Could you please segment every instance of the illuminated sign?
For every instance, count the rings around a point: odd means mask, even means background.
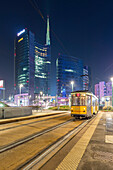
[[[25,30],[24,28],[23,30],[18,33],[17,36],[19,36],[26,31]]]
[[[17,41],[19,42],[23,40],[23,36],[22,38]]]
[[[0,88],[3,88],[3,80],[0,80]]]

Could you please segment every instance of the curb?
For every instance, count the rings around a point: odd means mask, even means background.
[[[25,117],[13,118],[4,120],[0,120],[0,125],[3,124],[15,122],[26,120],[37,118],[45,117],[50,116],[59,115],[57,114],[69,113],[67,112],[58,112],[60,113],[55,113],[40,115],[33,115]]]

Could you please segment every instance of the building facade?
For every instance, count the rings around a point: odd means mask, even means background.
[[[51,78],[50,80],[51,66],[51,59],[50,50],[50,46],[46,45],[40,45],[37,43],[35,43],[35,93],[38,94],[42,91],[44,95],[50,95],[50,90],[51,86],[50,82]]]
[[[106,85],[106,96],[112,96],[112,82],[107,82]]]
[[[14,71],[15,82],[14,84],[15,94],[26,93],[27,93],[30,98],[31,102],[34,99],[35,93],[38,94],[41,92],[46,95],[50,95],[51,81],[50,82],[51,76],[50,78],[51,72],[51,61],[50,44],[49,25],[49,16],[47,19],[47,26],[46,43],[47,44],[43,45],[40,44],[36,41],[34,33],[33,33],[27,29],[24,29],[18,33],[14,42]]]
[[[107,82],[107,83],[103,81],[101,82],[99,82],[99,83],[95,85],[95,94],[98,98],[99,99],[99,103],[102,105],[104,105],[106,101],[104,100],[106,100],[112,96],[112,82]]]
[[[83,90],[93,91],[92,90],[92,79],[91,76],[92,78],[91,74],[91,70],[89,66],[84,66],[83,71]]]
[[[18,33],[16,38],[15,41],[14,54],[15,66],[14,71],[15,69],[15,85],[14,83],[15,89],[15,94],[19,94],[20,92],[24,93],[28,93],[31,97],[32,100],[34,97],[34,80],[35,62],[34,47],[35,39],[34,34],[30,31],[26,29],[23,29],[22,31]],[[22,85],[23,87],[20,86]]]
[[[83,71],[83,64],[82,60],[79,59],[75,57],[71,56],[70,56],[59,54],[56,62],[57,74],[57,95],[60,96],[64,97],[70,95],[71,92],[76,90],[83,90],[83,83],[82,79]],[[71,83],[73,80],[73,86]]]

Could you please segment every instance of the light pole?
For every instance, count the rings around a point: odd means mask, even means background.
[[[20,89],[20,95],[21,93],[21,89],[23,86],[23,84],[21,84],[19,85]]]
[[[72,93],[73,91],[73,89],[74,81],[71,81],[72,89]]]
[[[111,78],[112,84],[112,108],[113,106],[113,77]]]
[[[41,97],[43,93],[41,90],[40,93]]]
[[[42,95],[43,95],[43,92],[42,91],[40,91],[40,100]],[[41,100],[41,112],[42,112],[42,100]],[[42,99],[43,99],[43,98]]]

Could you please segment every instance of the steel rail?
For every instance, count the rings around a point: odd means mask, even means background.
[[[3,131],[16,128],[21,127],[27,125],[33,124],[45,121],[53,119],[57,119],[58,118],[68,116],[63,114],[65,114],[66,113],[62,113],[63,115],[50,115],[52,116],[56,116],[54,117],[49,118],[42,120],[38,120],[33,122],[27,123],[22,124],[11,127],[7,127],[7,128],[0,129],[0,131]],[[40,118],[35,118],[38,119]]]
[[[63,136],[58,140],[52,144],[48,147],[43,150],[41,154],[41,152],[34,156],[34,159],[33,157],[25,163],[17,168],[19,170],[19,169],[28,170],[32,168],[39,163],[45,159],[43,158],[45,158],[61,145],[63,145],[60,149],[67,143],[83,129],[88,123],[90,123],[91,120],[95,118],[95,116],[91,118],[92,119],[87,120],[76,127],[65,135]],[[52,157],[54,155],[53,153]],[[64,145],[62,144],[65,143]],[[71,139],[69,139],[70,137]]]
[[[1,149],[0,148],[0,153],[2,153],[13,148],[18,146],[31,140],[42,135],[51,131],[60,127],[73,121],[73,119],[69,120],[65,122],[59,124],[47,129],[32,135],[27,137],[28,138],[25,138],[14,143],[10,144],[6,146]]]

